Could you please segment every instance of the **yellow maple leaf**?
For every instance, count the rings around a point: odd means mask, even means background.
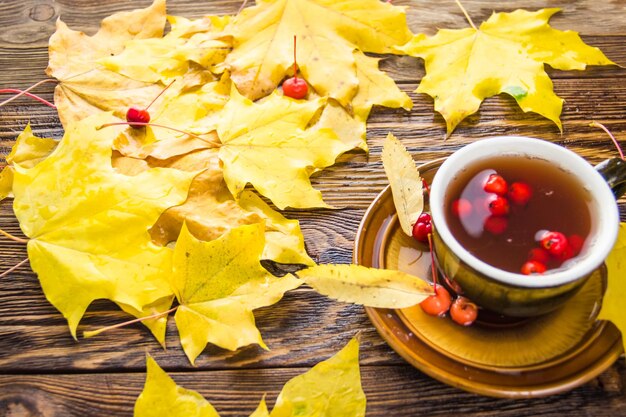
[[[27,248],[32,269],[37,273],[46,297],[67,319],[72,335],[76,337],[76,328],[87,307],[96,299],[108,299],[140,312],[147,306],[172,295],[166,276],[171,269],[172,250],[152,244],[148,230],[164,209],[184,201],[191,181],[195,174],[171,169],[154,168],[132,178],[115,172],[111,165],[112,142],[116,134],[116,127],[98,130],[94,127],[111,120],[111,114],[100,114],[70,126],[59,145],[50,156],[32,168],[26,168],[16,165],[13,185],[15,214],[24,233],[30,238]]]
[[[353,147],[341,141],[332,130],[326,128],[320,129],[305,129],[326,101],[321,98],[305,101],[291,99],[276,93],[256,103],[242,96],[233,87],[232,96],[220,114],[221,121],[218,127],[218,135],[222,143],[219,154],[220,159],[223,163],[224,177],[230,191],[236,199],[248,183],[252,184],[259,193],[269,198],[280,210],[288,206],[295,208],[328,207],[322,200],[321,193],[312,187],[308,176],[313,172],[333,164],[337,156]]]
[[[110,70],[136,80],[151,83],[161,82],[167,84],[174,80],[187,74],[194,64],[209,69],[215,65],[222,62],[231,49],[231,37],[222,33],[230,17],[207,16],[201,19],[191,20],[182,17],[168,16],[168,20],[171,26],[170,32],[163,37],[132,39],[125,43],[123,51],[117,55],[100,58],[97,62]]]
[[[259,263],[264,246],[264,224],[258,223],[234,228],[219,238],[210,242],[203,242],[193,237],[184,224],[174,250],[173,271],[171,278],[171,285],[180,304],[175,314],[175,318],[183,349],[192,364],[205,347],[209,343],[231,350],[254,343],[266,348],[259,331],[255,326],[253,309],[271,305],[279,301],[284,293],[300,285],[300,281],[291,275],[280,278],[272,277]]]
[[[359,363],[359,342],[353,338],[344,348],[332,357],[316,365],[304,374],[295,377],[286,383],[278,397],[270,417],[281,417],[312,416],[319,417],[365,417],[366,405],[366,398],[361,386]]]
[[[394,45],[402,45],[410,39],[411,34],[407,26],[404,8],[375,0],[258,0],[256,6],[245,9],[237,16],[231,29],[235,39],[233,52],[226,58],[226,66],[231,69],[233,80],[243,95],[254,100],[270,94],[293,67],[293,36],[297,37],[297,62],[302,75],[319,95],[332,97],[346,107],[356,93],[358,86],[353,50],[357,48],[365,52],[390,53]]]
[[[58,141],[50,138],[41,138],[34,135],[29,122],[24,130],[17,138],[15,143],[9,155],[5,156],[7,164],[0,174],[0,200],[12,195],[13,179],[13,166],[18,165],[24,168],[32,168],[47,157],[57,146]]]
[[[403,108],[407,111],[411,109],[413,105],[412,101],[408,95],[400,90],[392,79],[377,67],[381,59],[369,57],[357,50],[354,54],[359,83],[359,87],[357,93],[351,103],[355,116],[362,121],[366,121],[373,106],[376,105],[393,108]]]
[[[604,295],[601,309],[597,319],[609,320],[621,331],[624,348],[626,349],[626,316],[624,313],[624,301],[626,297],[626,223],[620,223],[618,238],[614,247],[606,260],[608,272],[608,282],[606,291]]]
[[[399,140],[389,133],[385,140],[381,157],[384,169],[389,180],[393,199],[401,227],[405,234],[412,237],[412,229],[423,209],[424,200],[423,195],[423,183],[412,156],[408,153],[406,149]]]
[[[354,303],[379,308],[406,308],[417,304],[433,293],[432,287],[424,280],[400,271],[373,268],[357,265],[338,265],[326,264],[311,267],[298,272],[297,276],[317,291],[322,294],[340,301]]]
[[[583,69],[588,65],[607,65],[614,64],[597,48],[585,45],[576,32],[555,30],[548,25],[549,18],[561,9],[551,8],[533,12],[519,10],[509,13],[495,13],[478,27],[455,30],[442,29],[434,36],[416,35],[409,43],[399,49],[412,56],[424,58],[426,73],[416,91],[430,95],[434,100],[435,110],[445,118],[448,136],[463,119],[477,111],[483,99],[501,93],[507,93],[515,99],[523,111],[537,113],[551,120],[561,129],[560,115],[563,101],[553,91],[552,82],[544,69],[544,63],[561,70]]]
[[[250,417],[364,417],[366,409],[366,398],[362,388],[359,363],[359,342],[354,337],[343,349],[330,358],[317,364],[310,370],[289,380],[284,386],[271,413],[269,414],[264,397]],[[178,386],[170,376],[148,354],[146,381],[142,392],[137,399],[134,410],[134,417],[186,417],[190,416],[205,417],[219,417],[218,413],[208,401],[198,393]]]
[[[162,85],[135,80],[109,70],[97,63],[99,59],[123,52],[125,43],[133,39],[162,38],[166,20],[165,0],[155,0],[151,6],[133,11],[116,13],[104,19],[98,32],[91,37],[82,32],[72,30],[61,20],[57,20],[56,31],[49,39],[49,63],[45,73],[61,81],[55,90],[55,103],[63,126],[67,127],[70,122],[80,120],[95,113],[112,110],[117,115],[122,117],[130,106],[146,106],[162,91]]]
[[[156,362],[149,354],[146,359],[147,373],[144,388],[142,392],[137,399],[134,408],[134,417],[219,417],[219,415],[210,403],[195,391],[186,389],[179,386],[173,380]]]

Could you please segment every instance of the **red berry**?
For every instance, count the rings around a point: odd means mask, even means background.
[[[569,246],[572,250],[573,254],[573,256],[577,256],[581,251],[584,244],[584,238],[579,235],[575,234],[573,234],[568,237]]]
[[[514,204],[519,205],[526,205],[532,196],[532,188],[527,183],[523,182],[515,182],[509,186],[508,197]]]
[[[509,212],[509,204],[507,199],[501,196],[497,196],[496,198],[490,200],[488,206],[490,211],[492,215],[497,216],[506,216]]]
[[[554,257],[557,261],[561,263],[574,257],[576,255],[570,245],[567,245],[563,251],[558,255],[554,255]]]
[[[430,214],[426,212],[422,212],[419,217],[418,216],[417,222],[430,223],[432,219]]]
[[[308,93],[308,86],[305,80],[301,78],[292,77],[285,80],[282,85],[284,95],[296,99],[303,99]]]
[[[428,242],[428,237],[432,232],[432,224],[430,221],[426,222],[421,222],[419,221],[414,224],[412,231],[413,238],[421,242],[426,243]]]
[[[550,254],[554,256],[558,256],[562,254],[568,246],[568,241],[565,235],[559,232],[550,231],[552,232],[546,232],[542,237],[540,241],[542,247],[546,249]]]
[[[521,269],[521,273],[525,275],[536,274],[541,274],[546,271],[546,265],[541,262],[535,260],[531,260],[524,263],[524,264]]]
[[[528,258],[529,261],[537,261],[544,264],[548,263],[551,257],[550,258],[550,253],[545,249],[541,247],[537,247],[539,248],[534,248],[529,251]]]
[[[487,179],[483,187],[484,190],[490,193],[494,193],[498,195],[503,196],[507,194],[508,186],[506,180],[501,176],[497,174],[491,174]]]
[[[470,215],[472,211],[472,205],[470,201],[466,199],[460,198],[453,202],[451,207],[452,211],[457,217],[462,218],[466,217]]]
[[[437,316],[444,316],[449,309],[451,304],[451,297],[448,291],[443,287],[437,284],[435,294],[429,296],[420,303],[420,306],[425,313],[430,315]]]
[[[139,128],[144,127],[143,125],[133,124],[134,123],[150,123],[150,116],[149,112],[145,109],[138,109],[134,107],[130,107],[127,111],[126,116],[126,121],[129,122],[129,125],[134,128]]]
[[[499,235],[505,232],[508,226],[508,220],[506,217],[494,216],[490,216],[485,220],[484,225],[484,229],[491,233],[495,235]]]
[[[460,325],[467,326],[471,325],[476,319],[478,314],[478,310],[477,306],[465,297],[459,295],[452,305],[450,309],[450,314],[453,321]]]

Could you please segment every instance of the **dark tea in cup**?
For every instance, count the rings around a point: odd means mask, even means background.
[[[498,156],[477,161],[462,169],[448,185],[445,203],[446,222],[453,236],[464,248],[478,259],[499,269],[521,274],[542,273],[560,268],[566,268],[581,251],[592,227],[590,207],[592,199],[590,194],[577,178],[543,159],[514,156]],[[551,246],[550,236],[563,240]]]

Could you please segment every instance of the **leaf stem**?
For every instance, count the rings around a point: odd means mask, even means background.
[[[44,79],[27,88],[27,89],[22,91],[18,94],[2,102],[0,102],[0,107],[5,105],[21,96],[26,94],[33,89],[45,83],[49,82],[53,82],[57,83],[57,80],[53,79]]]
[[[106,331],[115,329],[127,326],[135,323],[142,322],[147,320],[154,319],[166,316],[170,313],[175,311],[179,307],[178,305],[166,311],[153,314],[149,316],[139,318],[109,326],[100,329],[95,331],[87,331],[83,332],[83,337],[87,338],[95,336],[100,334]]]
[[[7,89],[0,89],[0,94],[7,93],[18,93],[34,99],[48,106],[56,109],[55,105],[51,103],[37,95],[27,92],[23,90],[9,88]]]
[[[431,261],[431,271],[433,282],[433,288],[436,295],[437,293],[437,271],[435,263],[434,252],[434,247],[432,239],[432,235],[430,232],[427,237],[429,245]]]
[[[5,276],[14,271],[24,264],[30,259],[26,258],[25,259],[21,261],[17,264],[8,269],[2,273],[0,274],[0,278],[4,277]]]
[[[460,1],[461,0],[455,0],[455,1],[460,8],[469,23],[473,29],[478,30],[468,13]]]
[[[0,230],[0,234],[14,241],[21,243],[28,243],[28,240],[17,237],[1,229]]]
[[[612,140],[618,151],[621,159],[625,161],[624,153],[623,153],[618,141],[617,140],[611,132],[601,123],[594,121],[592,121],[589,126],[592,127],[596,127],[600,128],[606,132]]]
[[[241,12],[245,7],[247,4],[248,0],[244,0],[241,5],[237,13],[237,14],[241,13]]]
[[[177,80],[175,79],[174,79],[156,96],[144,110],[148,110],[152,105],[166,90],[170,88],[170,86]]]
[[[294,79],[298,80],[297,79],[297,68],[296,49],[296,36],[295,34],[293,38],[294,44],[294,67],[293,65],[294,73]]]
[[[114,123],[110,123],[104,124],[98,127],[97,126],[97,130],[107,127],[116,126],[126,125],[141,126],[146,126],[157,127],[171,130],[176,132],[194,137],[201,140],[206,141],[206,139],[198,135],[175,128],[163,125],[153,123],[149,122],[150,123],[138,122],[116,122]],[[211,147],[217,147],[220,145],[215,144]]]

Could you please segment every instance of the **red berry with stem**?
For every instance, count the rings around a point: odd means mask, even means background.
[[[136,128],[144,127],[143,125],[133,124],[136,123],[149,123],[151,118],[149,112],[145,109],[139,109],[134,107],[130,107],[126,114],[126,118],[127,122],[129,122],[131,127]]]
[[[444,316],[450,308],[451,304],[451,297],[448,291],[443,287],[438,284],[435,288],[435,294],[429,296],[420,303],[420,306],[425,313],[434,316]]]
[[[450,315],[453,321],[460,325],[464,326],[468,326],[472,324],[476,319],[478,314],[478,307],[468,299],[460,295],[452,304],[450,311]]]
[[[490,213],[495,216],[506,216],[509,212],[509,203],[507,199],[501,196],[497,196],[496,198],[490,200],[488,205]]]
[[[428,237],[432,232],[432,227],[431,218],[430,214],[426,213],[422,213],[418,218],[412,229],[412,236],[417,240],[424,243],[428,243]]]
[[[509,200],[513,203],[517,205],[526,205],[529,201],[533,194],[531,186],[524,182],[515,182],[509,187],[508,196]]]
[[[505,232],[508,227],[508,220],[506,217],[496,216],[490,216],[485,220],[484,225],[484,229],[490,233],[494,235],[499,235]]]
[[[296,48],[296,36],[294,36],[294,76],[285,80],[282,85],[284,95],[296,99],[301,99],[305,98],[308,93],[308,86],[305,80],[297,77],[297,71]]]
[[[558,256],[562,254],[568,246],[568,241],[566,237],[563,233],[552,231],[545,233],[541,238],[540,243],[543,248],[547,250],[550,254],[554,256]]]
[[[456,200],[452,203],[451,210],[457,217],[462,218],[466,217],[470,215],[472,211],[472,205],[470,201],[463,198],[461,198]]]
[[[506,180],[501,176],[497,174],[490,174],[485,183],[483,187],[485,191],[490,193],[494,193],[501,196],[505,196],[507,194],[508,186]]]
[[[521,273],[525,275],[536,274],[541,274],[547,270],[546,265],[541,262],[534,260],[530,260],[523,264],[521,268]]]
[[[132,128],[138,129],[143,127],[150,122],[151,118],[148,110],[157,99],[176,81],[173,80],[151,101],[147,107],[143,109],[139,109],[135,107],[130,107],[127,111],[126,116],[126,120]]]

